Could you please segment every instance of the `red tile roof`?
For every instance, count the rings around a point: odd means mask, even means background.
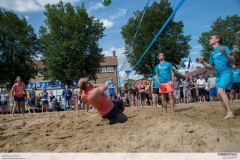
[[[202,67],[204,68],[201,68],[197,70],[190,72],[184,75],[184,77],[191,77],[195,75],[198,75],[203,74],[207,71],[206,67]]]
[[[100,66],[117,66],[118,65],[118,61],[117,57],[111,56],[105,56],[104,58],[104,62],[101,62]]]

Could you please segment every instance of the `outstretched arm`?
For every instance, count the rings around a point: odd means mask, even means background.
[[[223,47],[220,47],[220,51],[225,55],[232,64],[235,63],[235,57],[234,56],[227,53]]]
[[[206,67],[210,69],[214,68],[213,67],[213,65],[207,63],[202,60],[202,58],[196,58],[196,60],[197,62],[202,64]]]

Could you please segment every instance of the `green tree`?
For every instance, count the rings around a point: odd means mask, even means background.
[[[173,71],[175,72],[175,76],[179,77],[183,77],[182,73],[181,73],[177,70]]]
[[[7,11],[0,9],[0,64],[1,74],[0,83],[9,83],[10,86],[12,86],[17,76],[21,76],[23,82],[28,83],[30,78],[34,77],[36,73],[36,69],[33,60],[37,57],[40,52],[41,45],[37,36],[34,32],[33,26],[27,24],[26,18],[19,18],[16,14],[11,11]]]
[[[100,64],[103,60],[103,54],[101,54],[102,50],[99,46],[99,40],[104,36],[103,32],[105,28],[101,22],[93,17],[89,17],[87,12],[83,4],[81,6],[73,7],[70,2],[65,4],[65,6],[61,0],[58,4],[47,4],[45,7],[46,11],[44,13],[46,17],[45,21],[46,27],[42,26],[40,28],[40,34],[41,40],[45,47],[45,51],[44,53],[43,60],[46,66],[44,77],[51,80],[60,80],[69,84],[70,84],[72,80],[76,80],[82,77],[88,77],[92,79],[96,78],[96,73],[99,72]]]
[[[222,19],[221,17],[217,18],[215,22],[211,25],[211,30],[206,32],[203,32],[199,38],[198,43],[200,43],[202,45],[203,49],[200,54],[203,58],[203,60],[208,62],[210,57],[210,54],[213,49],[209,44],[209,38],[214,34],[218,34],[222,36],[223,45],[227,45],[231,50],[235,45],[240,46],[240,43],[239,36],[237,36],[237,34],[240,30],[240,18],[238,15],[235,15],[231,16],[226,16],[226,19]],[[240,61],[240,60],[238,57],[237,60],[238,64]]]
[[[166,60],[173,64],[174,68],[180,68],[184,66],[184,62],[182,59],[187,57],[191,47],[187,44],[191,40],[190,35],[186,36],[183,33],[183,29],[184,25],[182,21],[176,22],[172,19],[168,24],[141,61],[135,69],[137,74],[143,75],[145,77],[151,77],[157,64],[159,63],[158,55],[160,51],[166,54]],[[144,17],[139,30],[133,45],[132,43],[132,52],[127,54],[126,55],[132,68],[135,65],[150,43],[159,30],[163,25],[173,11],[173,10],[168,1],[165,0],[158,3],[155,0],[153,3],[147,10]],[[126,49],[128,50],[137,28],[143,13],[143,10],[134,12],[134,17],[132,17],[128,20],[127,24],[123,26],[121,31],[125,44]]]

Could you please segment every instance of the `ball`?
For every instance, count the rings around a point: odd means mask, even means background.
[[[111,4],[111,0],[102,0],[102,4],[105,6],[109,6]]]

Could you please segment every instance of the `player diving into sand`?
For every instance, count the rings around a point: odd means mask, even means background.
[[[81,95],[81,100],[84,102],[88,102],[94,106],[97,110],[100,115],[104,118],[108,119],[110,124],[115,123],[123,123],[127,121],[128,119],[128,117],[124,114],[123,114],[125,107],[126,101],[124,100],[116,100],[112,101],[104,92],[109,88],[106,85],[102,84],[92,84],[89,80],[88,78],[82,78],[78,81],[78,85],[81,90],[83,90],[82,97]]]

